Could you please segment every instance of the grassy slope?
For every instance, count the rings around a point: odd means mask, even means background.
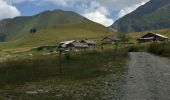
[[[85,23],[73,24],[69,24],[57,25],[53,27],[48,28],[36,31],[38,32],[34,34],[33,35],[29,33],[28,33],[24,36],[14,41],[4,42],[5,43],[0,43],[0,47],[3,48],[18,48],[29,47],[33,47],[43,45],[52,45],[56,44],[61,41],[72,39],[83,39],[87,38],[94,39],[100,39],[104,37],[104,36],[111,35],[109,34],[115,35],[115,33],[109,30],[103,26],[92,22],[83,22]]]
[[[86,21],[91,22],[85,18],[74,12],[69,11],[55,10],[53,11],[46,11],[39,14],[33,16],[23,17],[24,16],[14,18],[12,19],[7,19],[0,21],[0,34],[6,34],[7,38],[7,40],[15,39],[21,36],[22,36],[30,31],[30,29],[34,28],[39,29],[43,29],[49,27],[56,26],[54,25],[67,24],[80,23]]]

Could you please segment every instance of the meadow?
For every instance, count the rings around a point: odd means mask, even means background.
[[[34,100],[36,96],[36,98],[43,100],[43,98],[49,99],[53,97],[55,97],[51,100],[56,99],[55,94],[56,96],[59,92],[56,91],[52,94],[48,92],[49,93],[36,94],[32,97],[29,96],[29,94],[25,94],[26,91],[31,90],[35,90],[40,88],[42,89],[46,88],[50,91],[51,88],[54,88],[61,85],[64,85],[68,87],[71,86],[75,86],[75,83],[79,85],[83,83],[89,82],[95,80],[99,78],[103,79],[109,75],[113,74],[116,76],[112,78],[116,82],[120,81],[126,69],[125,64],[127,60],[128,54],[127,49],[122,49],[115,55],[113,49],[106,49],[104,50],[93,50],[78,52],[74,52],[70,53],[68,58],[68,54],[62,54],[62,58],[60,60],[58,54],[45,56],[39,55],[31,57],[21,59],[12,59],[5,62],[2,62],[0,68],[0,80],[1,78],[0,85],[0,94],[1,92],[0,98],[4,98],[8,93],[11,98],[18,100],[22,98],[21,100]],[[68,95],[74,95],[66,92],[68,94],[65,94],[63,90],[63,92],[59,94]],[[61,74],[60,71],[60,63],[61,65]],[[68,88],[64,90],[68,91]],[[63,98],[62,96],[59,98]],[[84,87],[87,85],[83,86]],[[43,94],[44,96],[41,95]]]

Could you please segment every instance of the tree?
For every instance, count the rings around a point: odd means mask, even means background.
[[[36,28],[32,28],[31,30],[30,28],[30,33],[33,34],[37,32]]]

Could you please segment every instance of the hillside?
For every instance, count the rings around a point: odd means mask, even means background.
[[[3,48],[17,48],[34,47],[42,45],[56,45],[58,42],[67,40],[72,39],[92,39],[98,41],[99,41],[105,36],[109,35],[113,35],[117,34],[115,33],[110,30],[99,24],[98,24],[91,22],[83,22],[85,23],[72,24],[68,24],[58,25],[51,27],[40,30],[33,34],[27,33],[23,36],[19,38],[16,40],[5,42],[0,42],[0,47]]]
[[[36,15],[32,16],[24,17],[25,16],[18,17],[11,19],[7,19],[0,21],[0,41],[4,41],[17,39],[19,37],[23,36],[25,34],[30,32],[30,30],[35,28],[37,30],[46,29],[44,28],[52,27],[56,25],[67,24],[74,24],[88,22],[92,22],[87,19],[74,12],[69,11],[55,10],[53,11],[46,11]]]
[[[119,31],[118,32],[124,33],[131,32],[139,32],[149,30],[161,29],[166,28],[170,28],[170,9],[170,0],[150,0],[149,2],[142,6],[137,9],[131,13],[123,17],[118,20],[110,27],[115,28]]]

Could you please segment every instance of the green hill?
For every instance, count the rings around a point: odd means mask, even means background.
[[[34,34],[30,34],[30,33],[27,34],[21,38],[13,42],[13,43],[17,44],[14,46],[19,47],[23,47],[45,45],[57,44],[58,42],[67,40],[78,39],[86,39],[84,38],[91,39],[96,40],[96,41],[107,35],[114,34],[114,33],[101,25],[91,22],[86,22],[84,23],[75,24],[61,25],[56,25],[56,26],[44,29],[41,30]]]
[[[76,13],[68,11],[54,10],[56,11],[46,11],[34,16],[28,17],[19,17],[12,19],[7,19],[3,20],[0,22],[1,32],[0,36],[1,40],[7,40],[3,42],[0,42],[0,48],[18,48],[33,47],[43,45],[53,45],[61,41],[63,41],[71,39],[86,39],[84,38],[99,40],[105,36],[108,35],[112,35],[116,34],[109,29],[101,25],[91,21],[83,17]],[[30,30],[35,28],[36,29],[36,33],[30,33]]]
[[[161,29],[166,28],[170,28],[170,9],[170,0],[150,0],[149,2],[142,6],[137,9],[131,13],[123,17],[118,20],[110,27],[115,28],[119,31],[118,32],[126,33],[129,32],[139,32],[149,30]]]
[[[11,19],[7,19],[0,21],[0,39],[1,41],[6,40],[13,40],[18,38],[19,37],[23,36],[25,34],[30,32],[30,30],[35,28],[35,29],[39,30],[50,27],[57,25],[66,24],[73,24],[87,22],[92,22],[87,19],[81,16],[74,12],[69,11],[55,10],[53,11],[46,11],[39,14],[33,16],[23,17],[18,17]]]

